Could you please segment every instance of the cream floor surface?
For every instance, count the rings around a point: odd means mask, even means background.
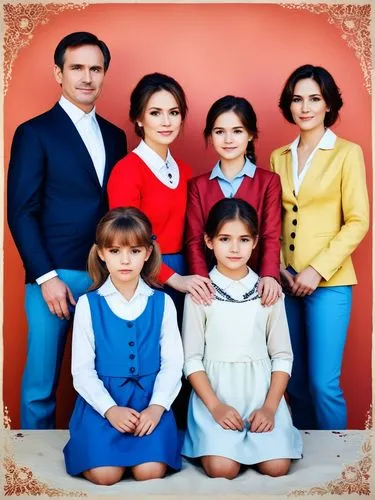
[[[32,472],[35,479],[47,484],[51,488],[62,489],[67,493],[75,491],[85,494],[105,495],[109,494],[149,497],[155,499],[159,496],[169,495],[173,498],[187,496],[192,497],[207,496],[231,498],[248,494],[275,495],[298,495],[297,490],[309,490],[316,487],[329,488],[331,493],[343,493],[348,487],[348,483],[352,482],[352,490],[364,489],[366,481],[366,461],[371,460],[371,444],[369,431],[302,431],[304,446],[304,458],[294,462],[289,475],[279,478],[272,478],[261,475],[249,468],[233,481],[207,478],[200,468],[184,460],[182,471],[160,480],[148,481],[141,483],[128,478],[111,487],[96,486],[81,478],[72,478],[66,474],[63,459],[62,450],[68,438],[68,431],[12,431],[7,453],[11,455],[18,467],[28,467]]]

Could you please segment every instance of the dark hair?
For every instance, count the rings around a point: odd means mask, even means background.
[[[339,115],[339,111],[343,104],[340,91],[331,74],[324,68],[307,64],[297,68],[289,77],[286,82],[282,91],[279,102],[279,106],[285,119],[291,123],[295,123],[292,116],[290,108],[292,101],[295,87],[298,81],[305,79],[313,79],[319,85],[320,91],[325,102],[329,109],[325,115],[324,123],[325,127],[329,127],[335,123]]]
[[[98,251],[106,248],[110,248],[115,242],[120,245],[140,246],[148,248],[153,247],[152,252],[149,258],[145,263],[141,272],[142,277],[149,285],[158,286],[157,276],[159,272],[161,264],[161,256],[159,248],[152,233],[152,227],[150,222],[146,215],[136,207],[121,207],[110,210],[99,222],[96,231],[96,242],[91,248],[88,259],[88,271],[93,281],[93,283],[90,289],[97,289],[103,284],[108,277],[109,273],[105,264],[99,257]]]
[[[60,41],[55,50],[54,55],[54,61],[57,66],[62,70],[64,65],[65,55],[66,50],[71,47],[77,47],[85,45],[93,45],[99,47],[103,55],[104,61],[104,71],[106,72],[109,66],[110,61],[111,57],[110,52],[106,44],[102,41],[98,39],[95,35],[88,32],[75,32],[66,36]]]
[[[182,121],[184,121],[188,110],[185,93],[182,87],[176,80],[169,76],[159,73],[154,73],[143,76],[131,93],[130,100],[129,118],[135,127],[135,133],[144,140],[144,132],[143,128],[138,126],[137,119],[141,118],[146,108],[148,102],[152,95],[159,91],[164,90],[172,94],[176,101],[181,115]]]
[[[215,122],[220,115],[226,112],[232,111],[236,114],[247,131],[252,136],[252,140],[249,141],[246,152],[246,155],[252,163],[256,163],[256,159],[254,141],[258,136],[257,122],[257,118],[254,110],[250,103],[243,97],[236,97],[231,95],[227,95],[214,102],[209,110],[207,115],[205,128],[203,133],[207,144],[207,142],[213,130]]]
[[[247,202],[245,200],[238,198],[223,198],[212,206],[208,215],[205,226],[205,233],[209,239],[213,239],[218,234],[225,223],[234,220],[239,220],[244,223],[252,237],[256,238],[258,234],[258,219],[256,210]]]

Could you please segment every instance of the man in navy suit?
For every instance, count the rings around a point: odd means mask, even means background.
[[[85,267],[90,247],[95,240],[95,229],[98,222],[108,209],[106,186],[111,169],[126,153],[126,138],[124,132],[95,113],[95,103],[101,92],[105,74],[110,63],[110,52],[105,44],[91,33],[79,32],[67,35],[57,46],[54,56],[54,72],[56,80],[61,86],[62,96],[52,109],[20,125],[15,133],[12,145],[8,179],[8,223],[26,271],[26,289],[25,304],[28,326],[28,342],[27,359],[22,381],[21,402],[21,427],[27,429],[50,429],[55,427],[55,394],[72,310],[78,297],[86,291],[91,282]]]

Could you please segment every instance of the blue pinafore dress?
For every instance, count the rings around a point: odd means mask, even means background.
[[[160,368],[160,335],[164,309],[164,292],[156,291],[149,297],[145,310],[134,320],[129,321],[120,318],[114,314],[104,298],[95,291],[87,293],[91,313],[95,342],[95,367],[99,377],[117,405],[130,407],[140,412],[148,406],[152,396],[154,383]],[[162,416],[158,425],[150,435],[141,437],[119,432],[78,394],[69,426],[70,439],[64,449],[66,469],[70,475],[77,475],[88,469],[104,466],[119,466],[130,467],[147,462],[161,462],[176,470],[181,469],[181,446],[174,417],[172,411],[165,411]]]

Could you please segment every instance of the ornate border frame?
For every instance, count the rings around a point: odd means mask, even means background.
[[[345,0],[337,0],[337,4],[325,3],[300,3],[296,0],[296,3],[279,3],[282,8],[305,10],[318,15],[326,15],[328,23],[333,24],[341,31],[341,36],[357,56],[364,78],[364,85],[370,95],[372,94],[372,71],[373,67],[372,44],[370,29],[371,25],[371,5],[369,0],[367,4],[354,4],[359,0],[352,0],[352,4],[344,4]],[[82,10],[92,3],[101,2],[34,3],[15,3],[3,1],[4,44],[3,65],[3,96],[6,95],[12,76],[13,65],[20,50],[31,43],[35,27],[48,23],[52,15],[57,15],[67,10]],[[12,448],[13,440],[7,408],[5,406],[3,419],[4,437],[4,450],[2,455],[5,479],[3,492],[5,496],[35,495],[77,497],[86,497],[88,493],[80,491],[66,491],[62,489],[50,487],[36,478],[30,468],[16,465]],[[289,491],[288,497],[335,494],[350,494],[367,495],[371,494],[372,441],[372,431],[361,446],[362,457],[352,465],[346,465],[338,478],[324,485],[306,489]],[[365,428],[368,432],[372,429],[372,409],[370,408]],[[257,3],[263,3],[256,0],[242,0]],[[278,3],[276,0],[268,0],[268,3]]]

